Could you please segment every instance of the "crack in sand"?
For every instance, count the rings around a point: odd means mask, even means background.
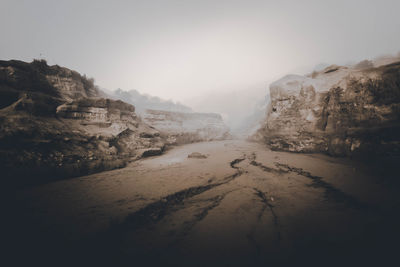
[[[252,153],[248,158],[250,162],[251,165],[258,167],[263,170],[263,171],[272,173],[279,174],[287,173],[289,171],[285,171],[280,169],[271,168],[262,164],[262,163],[256,161],[257,156],[255,152],[252,152]]]
[[[243,161],[244,159],[245,161],[245,157],[241,158],[234,159],[232,162],[231,160],[230,164],[231,168],[238,169],[240,168],[236,166],[235,165]]]
[[[255,152],[253,152],[249,155],[251,156],[248,156],[249,161],[254,161],[256,158],[257,157]]]
[[[298,168],[277,162],[274,162],[274,164],[278,169],[273,168],[266,166],[259,162],[255,161],[256,157],[254,152],[254,159],[250,163],[250,164],[259,168],[266,172],[278,174],[291,173],[289,172],[295,173],[304,177],[308,178],[312,180],[312,184],[309,186],[316,188],[324,188],[324,198],[327,200],[332,200],[339,203],[344,203],[344,204],[357,209],[365,208],[366,204],[362,203],[355,198],[345,193],[331,184],[327,182],[323,181],[323,178],[318,176],[313,175],[309,172],[305,171],[301,168]]]
[[[261,163],[254,160],[253,160],[249,163],[252,165],[258,167],[264,171],[267,172],[278,174],[288,173],[290,171],[285,171],[281,169],[277,169],[271,168],[266,166]]]
[[[312,184],[308,186],[316,188],[321,188],[325,189],[324,196],[326,200],[332,200],[336,202],[345,204],[347,206],[352,207],[358,209],[366,207],[366,204],[362,203],[355,198],[345,193],[331,184],[322,180],[322,177],[313,175],[309,172],[305,171],[301,168],[292,167],[286,164],[275,162],[274,164],[281,170],[285,172],[292,172],[310,179],[312,180]]]
[[[255,190],[255,195],[259,198],[264,205],[261,211],[258,216],[258,220],[260,221],[263,213],[265,211],[266,207],[268,207],[273,217],[273,221],[275,226],[277,230],[277,241],[280,242],[281,238],[280,226],[277,214],[276,214],[274,209],[274,205],[271,204],[266,194],[260,190],[256,188],[253,188],[254,192]]]
[[[129,224],[129,226],[135,228],[139,228],[143,227],[147,225],[156,223],[160,221],[167,215],[180,209],[184,208],[183,202],[187,199],[191,198],[195,196],[203,193],[214,188],[228,183],[243,174],[244,171],[239,167],[235,165],[245,160],[245,157],[235,159],[229,163],[231,167],[237,171],[233,174],[225,178],[221,182],[199,186],[193,187],[188,188],[162,198],[161,200],[154,202],[135,212],[127,216],[125,222]],[[202,219],[209,213],[206,212],[199,215]]]
[[[239,189],[234,189],[236,190],[231,190],[221,195],[216,196],[212,198],[204,200],[205,201],[211,201],[211,204],[206,206],[198,213],[194,215],[194,219],[189,221],[184,222],[185,228],[184,226],[183,235],[186,235],[194,226],[205,218],[211,210],[219,206],[222,201],[228,194],[237,190]]]

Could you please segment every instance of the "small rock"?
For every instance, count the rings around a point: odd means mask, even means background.
[[[198,152],[194,152],[190,154],[189,153],[188,158],[195,158],[202,159],[207,158],[207,156]]]
[[[141,134],[140,132],[140,137],[143,138],[153,138],[155,135],[151,133],[142,132]]]
[[[142,157],[147,157],[154,156],[162,154],[162,152],[163,152],[161,148],[148,148],[150,149],[146,149],[142,154]]]

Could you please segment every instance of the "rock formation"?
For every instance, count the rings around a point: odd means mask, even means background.
[[[201,141],[222,140],[230,137],[229,128],[224,123],[221,116],[219,114],[211,113],[197,113],[175,112],[160,110],[154,110],[148,109],[141,115],[144,122],[152,126],[166,135],[167,140],[167,144],[176,145]]]
[[[160,98],[139,93],[137,90],[124,91],[118,88],[111,96],[115,98],[134,105],[139,116],[142,117],[144,122],[161,131],[166,138],[168,144],[173,145],[177,145],[202,141],[220,140],[230,137],[229,128],[227,127],[219,114],[209,113],[195,113],[188,107],[170,100],[168,101]]]
[[[149,156],[161,153],[164,147],[164,143],[158,131],[142,122],[136,115],[134,106],[118,100],[105,99],[103,93],[94,86],[93,80],[87,78],[74,71],[57,66],[48,66],[45,61],[35,61],[31,63],[26,62],[14,61],[0,61],[0,167],[3,172],[2,176],[11,178],[15,184],[38,183],[59,178],[75,176],[124,166],[127,161],[144,156]]]
[[[267,117],[265,122],[257,133],[257,138],[269,145],[272,149],[297,152],[324,152],[334,155],[341,156],[379,154],[400,154],[400,62],[379,66],[374,65],[370,62],[363,61],[356,65],[347,67],[332,65],[321,71],[315,71],[311,74],[306,76],[288,75],[270,85],[270,101],[267,111]]]

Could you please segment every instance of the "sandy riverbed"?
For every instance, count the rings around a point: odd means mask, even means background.
[[[272,264],[314,264],[318,265],[386,262],[391,260],[396,247],[390,242],[395,242],[399,236],[395,226],[398,221],[396,214],[398,199],[394,190],[381,182],[382,178],[368,172],[368,168],[352,161],[320,155],[295,154],[271,151],[259,144],[240,141],[218,141],[192,144],[174,148],[161,156],[144,159],[133,163],[125,168],[52,183],[22,190],[16,194],[14,228],[11,232],[16,250],[30,257],[31,261],[62,262],[125,264],[132,266],[172,265],[177,266],[238,266]],[[199,152],[208,158],[187,158],[193,152]]]

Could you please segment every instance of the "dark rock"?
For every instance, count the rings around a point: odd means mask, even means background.
[[[150,149],[146,149],[142,154],[142,157],[147,157],[154,156],[162,154],[163,150],[162,148],[148,148]]]
[[[144,132],[142,133],[140,133],[140,137],[143,138],[152,138],[155,136],[153,134]]]

